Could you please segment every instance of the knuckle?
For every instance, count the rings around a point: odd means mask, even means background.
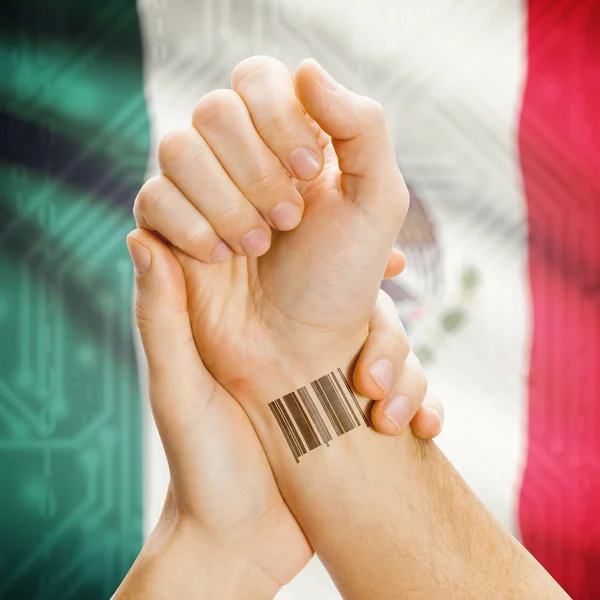
[[[268,169],[262,168],[257,168],[256,171],[250,174],[248,183],[250,187],[260,189],[264,193],[273,190],[277,185],[272,173]]]
[[[259,55],[245,58],[234,69],[232,73],[232,86],[234,90],[239,89],[243,89],[247,84],[252,84],[256,81],[262,79],[267,71],[281,68],[282,64],[274,58],[268,56]]]
[[[239,108],[241,100],[239,96],[235,91],[226,89],[219,89],[208,93],[201,98],[196,104],[193,111],[192,120],[194,125],[199,126],[209,124],[216,121],[223,122],[229,121]]]
[[[291,117],[292,111],[290,110],[285,112],[281,108],[277,110],[271,110],[266,113],[264,121],[259,124],[264,133],[272,135],[276,134],[282,137],[282,139],[286,139],[292,131],[291,124],[293,121]]]
[[[220,223],[221,227],[230,228],[241,220],[241,207],[236,203],[228,203],[219,207],[216,218],[215,220]]]
[[[414,353],[410,352],[407,361],[410,361],[411,365],[411,370],[413,381],[413,388],[417,398],[422,402],[427,392],[428,386],[428,381],[421,363]]]
[[[407,362],[406,361],[411,351],[410,344],[404,328],[399,320],[393,327],[393,334],[395,342],[395,347],[399,356],[400,356],[403,362]]]
[[[180,156],[187,143],[187,132],[182,130],[178,130],[165,135],[160,142],[158,148],[158,156],[159,164],[162,168],[171,164]]]
[[[164,193],[164,187],[159,177],[154,177],[145,182],[135,198],[133,209],[133,213],[137,223],[145,221],[148,213]]]
[[[365,111],[368,115],[372,121],[379,123],[383,122],[384,124],[386,121],[386,116],[385,109],[383,105],[377,101],[371,98],[366,98],[365,105]]]
[[[199,254],[203,256],[207,253],[209,244],[210,228],[207,224],[201,224],[200,226],[184,230],[182,244],[184,244],[186,250],[192,252],[197,258]]]

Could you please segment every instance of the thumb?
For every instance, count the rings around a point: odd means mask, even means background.
[[[135,267],[136,289],[135,314],[148,366],[150,401],[157,426],[170,461],[185,445],[189,428],[195,414],[203,409],[210,396],[214,381],[203,364],[196,348],[189,319],[185,281],[181,267],[167,245],[147,230],[135,230],[127,236],[127,245]]]
[[[404,215],[408,208],[408,194],[397,164],[393,142],[387,124],[383,107],[373,99],[354,93],[335,81],[314,59],[305,59],[299,66],[294,77],[296,94],[307,112],[326,133],[330,135],[337,155],[340,171],[347,176],[355,176],[358,195],[353,199],[358,202],[368,202],[374,191],[381,198],[394,196],[399,208]],[[394,194],[394,186],[399,195]]]

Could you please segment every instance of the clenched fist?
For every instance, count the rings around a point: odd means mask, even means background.
[[[174,245],[186,277],[193,331],[200,352],[210,371],[242,404],[263,404],[290,390],[285,386],[303,383],[335,366],[346,368],[367,338],[368,324],[383,276],[397,273],[402,268],[403,256],[391,249],[408,207],[408,192],[398,169],[382,106],[370,99],[353,93],[332,80],[314,60],[303,61],[293,77],[284,65],[268,57],[255,57],[242,62],[233,72],[232,89],[213,92],[198,101],[189,129],[168,135],[159,145],[160,176],[148,182],[137,198],[135,212],[139,226],[155,230]],[[372,420],[389,423],[389,415],[401,428],[425,395],[426,381],[405,339],[396,364],[384,374],[384,385],[375,377],[369,396],[385,400],[375,405]],[[390,383],[400,376],[403,393]],[[369,367],[358,362],[357,371]]]

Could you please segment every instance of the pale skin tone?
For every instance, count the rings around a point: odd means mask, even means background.
[[[136,314],[149,367],[150,400],[171,468],[172,483],[161,519],[116,597],[203,597],[237,598],[251,590],[249,597],[269,597],[302,569],[314,551],[282,499],[261,446],[243,410],[204,368],[192,340],[184,280],[180,266],[167,246],[148,233],[140,232],[145,247],[151,250],[151,268],[137,276]],[[370,334],[356,369],[355,383],[364,395],[374,390],[381,398],[381,384],[374,381],[369,369],[375,362],[388,361],[392,372],[402,373],[406,344],[405,335],[393,308],[383,299],[373,311],[370,320]],[[412,423],[416,434],[428,439],[440,432],[442,406],[435,397],[410,394]],[[396,254],[389,261],[385,276],[393,276],[403,269],[403,257]],[[384,417],[379,428],[381,432],[396,435],[398,430]],[[129,243],[133,256],[141,247],[131,238]]]
[[[243,408],[259,438],[285,502],[345,598],[566,598],[564,593],[532,557],[494,521],[433,444],[419,443],[406,427],[414,401],[425,394],[426,382],[417,360],[404,349],[405,362],[393,367],[387,386],[378,386],[374,378],[361,393],[376,399],[371,416],[375,423],[395,424],[396,437],[381,436],[366,428],[357,429],[295,462],[267,403],[339,367],[352,379],[352,365],[367,337],[381,279],[394,258],[391,249],[408,207],[408,195],[397,165],[383,110],[378,104],[335,83],[313,60],[300,64],[293,79],[283,65],[272,59],[256,57],[241,64],[233,73],[233,90],[214,93],[199,102],[193,117],[193,128],[168,137],[158,152],[164,176],[142,195],[136,212],[140,226],[153,228],[180,249],[173,250],[183,269],[191,321],[188,342],[199,350],[207,372],[198,358],[196,365],[207,386],[211,374],[219,383],[212,386]],[[180,453],[170,447],[168,431],[163,431],[163,439],[171,468],[173,499],[190,497],[196,458],[189,450]],[[267,569],[268,553],[246,550],[240,541],[234,546],[244,557],[236,571],[250,580]],[[156,206],[187,206],[184,222],[194,233],[177,240],[172,222],[161,217]],[[136,232],[130,239],[154,257],[160,243],[148,233]],[[197,409],[193,403],[179,411],[184,427]],[[312,173],[306,156],[298,161],[305,146],[317,157]],[[358,360],[353,377],[355,386],[368,367]],[[189,323],[183,298],[178,308],[182,320]],[[284,197],[298,212],[286,206],[278,210]]]
[[[147,232],[137,232],[151,256],[150,264],[137,274],[136,314],[148,363],[150,401],[167,456],[171,473],[171,485],[160,520],[115,598],[199,598],[270,598],[302,569],[314,552],[281,496],[259,440],[241,406],[219,385],[205,368],[194,345],[187,308],[186,288],[181,267],[166,245]],[[378,307],[372,314],[370,335],[360,359],[369,363],[388,354],[394,361],[404,340],[398,329],[396,314]],[[435,397],[428,395],[412,421],[415,431],[425,439],[439,433],[441,406]],[[360,388],[373,383],[364,369],[366,382],[355,376]],[[140,250],[129,241],[134,259]]]

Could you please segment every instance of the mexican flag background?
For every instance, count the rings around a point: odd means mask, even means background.
[[[132,268],[123,239],[134,226],[131,210],[138,188],[157,171],[155,148],[162,134],[188,124],[193,104],[210,89],[228,86],[231,69],[249,54],[271,54],[293,67],[311,55],[348,86],[384,103],[396,142],[398,160],[412,193],[411,212],[397,242],[409,258],[407,272],[387,285],[429,375],[431,388],[444,399],[447,419],[439,444],[483,501],[577,600],[600,598],[600,128],[600,0],[435,0],[417,3],[410,0],[138,0],[3,0],[0,10],[0,462],[0,599],[109,599],[158,518],[169,474],[145,399],[144,362],[134,340],[131,315]],[[278,598],[340,598],[316,559]]]

